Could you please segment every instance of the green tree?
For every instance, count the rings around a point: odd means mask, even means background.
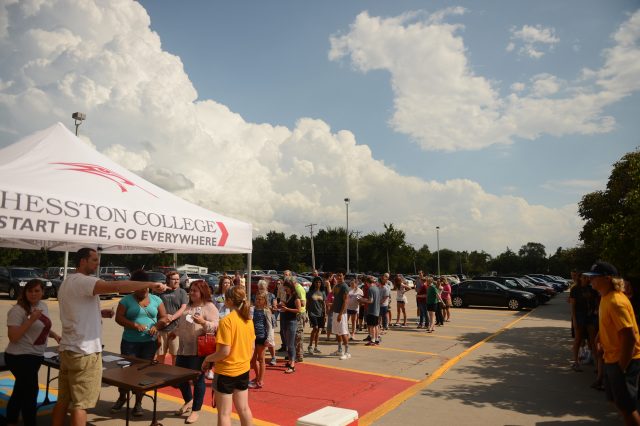
[[[518,254],[520,258],[520,272],[537,273],[547,273],[547,265],[546,250],[544,245],[540,243],[529,242],[520,248]]]
[[[621,273],[630,276],[640,276],[640,264],[637,260],[640,256],[640,151],[636,151],[625,154],[619,161],[615,163],[605,190],[592,192],[584,196],[579,204],[579,214],[586,221],[580,236],[588,252],[596,253],[600,259],[609,261],[618,267]]]

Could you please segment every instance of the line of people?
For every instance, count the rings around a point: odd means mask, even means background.
[[[589,271],[580,273],[576,271],[572,272],[573,284],[570,291],[568,301],[571,307],[571,321],[574,338],[571,368],[577,372],[582,372],[584,363],[593,363],[596,367],[596,379],[591,387],[604,391],[608,400],[614,404],[622,416],[625,425],[640,425],[640,415],[638,409],[638,385],[640,378],[640,338],[638,321],[640,317],[640,298],[631,283],[620,277],[616,268],[608,262],[596,262]]]

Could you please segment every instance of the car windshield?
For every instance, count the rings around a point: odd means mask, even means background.
[[[36,271],[32,269],[21,268],[17,268],[11,270],[13,276],[17,278],[35,278],[39,276]]]
[[[509,279],[505,279],[503,284],[508,287],[513,288],[517,288],[519,287],[517,283],[514,281]]]

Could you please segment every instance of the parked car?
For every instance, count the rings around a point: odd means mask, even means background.
[[[64,267],[48,267],[45,273],[45,277],[49,279],[57,279],[62,280],[64,277]],[[77,272],[75,267],[67,267],[67,275]]]
[[[144,271],[147,273],[148,279],[149,281],[154,282],[166,284],[166,276],[164,273],[155,271]]]
[[[265,280],[268,285],[268,291],[274,294],[276,293],[276,281],[278,280],[269,275],[251,275],[251,294],[257,293],[258,289],[258,282],[261,280]]]
[[[98,277],[104,281],[124,281],[129,279],[129,277],[128,276],[120,275],[106,274],[102,274]],[[115,293],[104,294],[100,295],[100,298],[109,299],[119,295],[133,293],[131,292],[113,292]]]
[[[126,267],[116,266],[100,267],[100,273],[99,271],[100,276],[107,275],[112,275],[115,280],[128,280],[131,276],[130,270]]]
[[[16,267],[0,267],[0,292],[8,293],[9,297],[15,300],[28,281],[32,279],[38,279],[42,281],[45,287],[44,298],[48,298],[53,294],[54,290],[52,282],[42,277],[34,268]]]
[[[560,283],[553,282],[547,279],[545,279],[531,275],[526,275],[522,277],[527,279],[533,283],[538,285],[542,285],[547,286],[552,288],[557,292],[561,292],[565,289],[564,288]]]
[[[197,280],[205,280],[205,278],[201,275],[203,274],[195,273],[182,273],[180,276],[180,286],[186,290],[189,290],[191,283]]]
[[[308,292],[311,286],[311,282],[310,280],[306,278],[301,276],[297,276],[296,278],[297,282],[303,286],[305,290],[305,292]]]
[[[212,293],[212,295],[217,288],[219,283],[219,278],[217,275],[211,274],[201,274],[202,278],[206,281]]]
[[[502,276],[490,277],[479,276],[474,278],[474,280],[488,280],[497,282],[515,290],[527,291],[535,295],[538,299],[538,304],[543,304],[549,301],[552,297],[553,290],[546,287],[529,285],[519,281],[517,278],[513,277],[500,277]]]
[[[524,308],[533,308],[537,306],[538,302],[536,296],[529,292],[511,289],[497,282],[488,280],[469,280],[452,286],[452,302],[453,306],[458,308],[471,305],[488,306],[500,306],[507,307],[512,310],[518,310]]]

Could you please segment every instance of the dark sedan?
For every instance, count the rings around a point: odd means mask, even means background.
[[[454,307],[462,307],[471,305],[507,307],[512,310],[518,310],[524,308],[535,308],[538,304],[538,300],[534,294],[527,292],[511,289],[494,281],[484,280],[470,280],[452,286],[452,303]]]
[[[552,289],[546,287],[529,285],[521,281],[517,278],[511,277],[489,277],[481,276],[479,277],[474,277],[474,280],[485,280],[494,281],[504,285],[510,289],[524,291],[532,293],[537,297],[540,304],[543,304],[549,301],[555,293]]]

